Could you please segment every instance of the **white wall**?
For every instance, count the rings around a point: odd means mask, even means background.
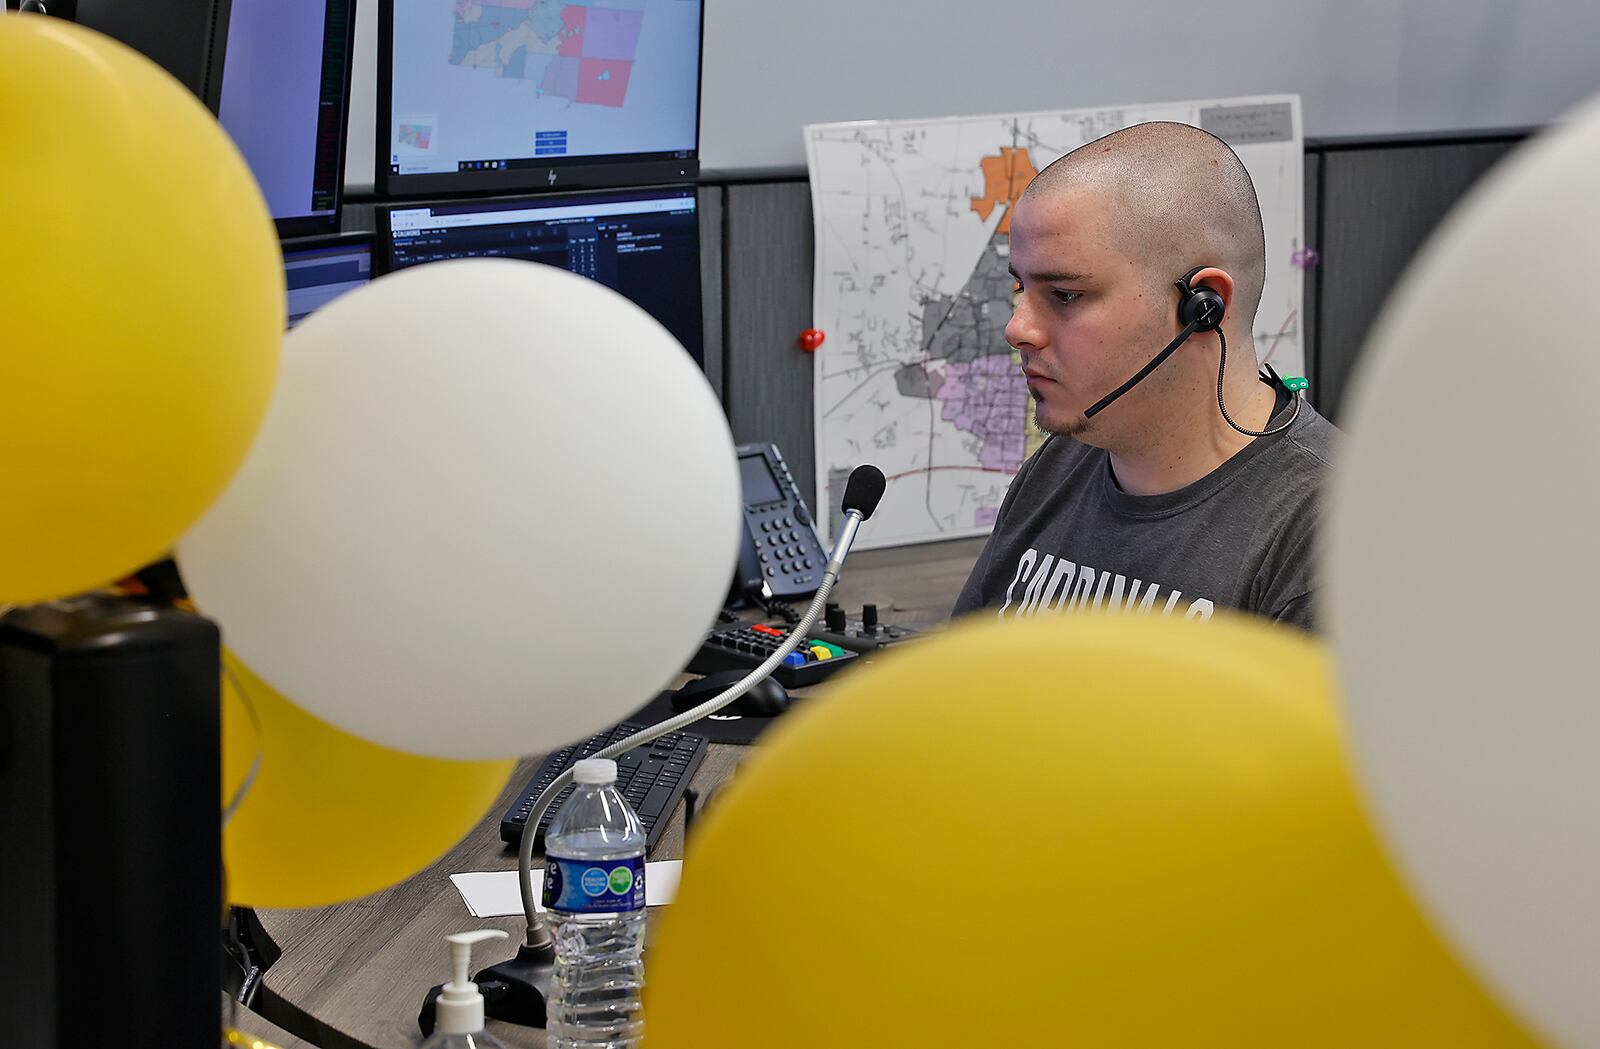
[[[1600,2],[1591,0],[958,0],[707,0],[702,116],[702,166],[708,169],[783,167],[805,163],[799,128],[806,122],[986,113],[1282,92],[1302,94],[1307,136],[1471,129],[1545,123],[1600,86]],[[373,185],[376,0],[360,0],[347,183],[355,190]]]

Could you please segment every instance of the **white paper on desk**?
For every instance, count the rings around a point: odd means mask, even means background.
[[[523,912],[517,872],[513,871],[469,872],[450,875],[450,879],[460,893],[467,908],[474,917],[483,918],[519,915]],[[657,906],[670,903],[676,895],[681,874],[682,860],[648,862],[645,868],[646,906]],[[544,871],[537,868],[532,875],[536,909],[542,912],[545,908],[538,902],[542,894]]]

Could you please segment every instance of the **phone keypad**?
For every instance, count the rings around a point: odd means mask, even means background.
[[[791,513],[778,509],[772,515],[753,526],[757,531],[758,554],[765,578],[790,583],[810,583],[808,576],[816,575],[820,584],[819,571],[825,561],[820,544],[808,526],[798,524]]]
[[[778,481],[778,487],[784,494],[782,501],[746,507],[747,521],[755,543],[763,577],[773,593],[791,595],[814,590],[820,585],[827,556],[812,527],[812,518],[801,500],[787,465],[774,448],[769,446],[761,451]],[[755,449],[741,445],[739,455],[745,456]]]

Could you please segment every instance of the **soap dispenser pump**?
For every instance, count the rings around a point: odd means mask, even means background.
[[[501,930],[488,929],[445,936],[450,948],[451,967],[451,982],[445,984],[437,1000],[435,1032],[422,1044],[422,1049],[504,1049],[501,1042],[484,1032],[484,999],[476,984],[469,979],[472,945],[485,940],[507,938],[508,934]]]

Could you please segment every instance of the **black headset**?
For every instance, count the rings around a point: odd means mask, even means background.
[[[1192,282],[1196,274],[1208,267],[1196,266],[1174,283],[1180,294],[1178,305],[1178,317],[1180,324],[1194,332],[1205,332],[1220,328],[1227,305],[1219,292],[1207,285],[1194,286]]]
[[[1225,335],[1221,327],[1226,309],[1225,301],[1219,292],[1207,285],[1192,283],[1197,274],[1208,267],[1196,265],[1174,283],[1179,293],[1177,316],[1182,329],[1176,337],[1134,376],[1084,412],[1085,418],[1092,418],[1143,380],[1178,349],[1193,333],[1217,331],[1220,348],[1217,394],[1218,406],[1226,422],[1238,432],[1254,437],[1269,436],[1286,430],[1297,418],[1303,401],[1297,389],[1291,389],[1281,378],[1275,385],[1283,385],[1294,394],[1296,402],[1294,412],[1286,422],[1268,430],[1256,431],[1243,428],[1233,421],[1224,403],[1223,390],[1227,350]],[[1276,373],[1268,367],[1267,372],[1271,379],[1277,379]]]

